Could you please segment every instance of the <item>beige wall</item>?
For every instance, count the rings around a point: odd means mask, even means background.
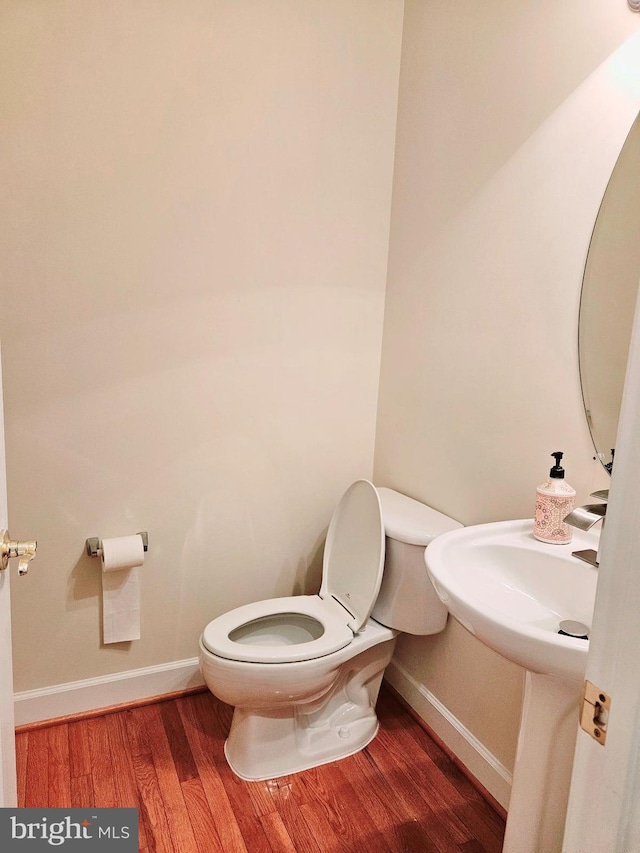
[[[375,465],[376,482],[405,492],[466,523],[532,516],[535,486],[547,476],[553,450],[564,449],[567,475],[581,499],[608,481],[594,455],[582,408],[577,365],[577,321],[582,270],[591,231],[607,181],[632,117],[603,91],[607,88],[594,71],[627,38],[637,31],[640,23],[623,2],[565,0],[471,4],[407,1],[405,11],[392,220]],[[522,686],[522,671],[487,650],[451,619],[445,634],[430,639],[401,637],[396,657],[402,667],[450,710],[505,767],[513,766]]]
[[[196,656],[198,634],[209,619],[243,602],[318,588],[318,551],[333,507],[346,486],[358,476],[371,476],[383,313],[402,15],[401,0],[285,0],[238,2],[188,0],[16,1],[2,4],[2,174],[0,251],[3,267],[1,310],[11,532],[16,537],[39,539],[39,552],[27,578],[13,583],[15,687],[19,691]],[[147,529],[151,545],[143,572],[141,641],[101,648],[99,565],[83,555],[86,536],[121,536]]]

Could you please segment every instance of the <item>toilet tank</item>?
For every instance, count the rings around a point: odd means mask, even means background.
[[[460,523],[424,504],[388,488],[378,488],[386,537],[386,549],[384,571],[381,587],[371,616],[379,623],[406,633],[424,635],[440,632],[445,628],[448,611],[438,597],[429,578],[424,559],[425,548],[435,536],[462,527]]]

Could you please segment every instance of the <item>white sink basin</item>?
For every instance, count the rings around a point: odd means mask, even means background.
[[[570,554],[573,550],[598,547],[598,533],[575,531],[571,545],[553,545],[540,542],[532,536],[533,520],[522,520],[493,523],[462,528],[439,536],[429,544],[424,558],[437,593],[452,615],[483,643],[531,672],[557,676],[572,681],[583,681],[589,641],[558,634],[561,620],[573,620],[591,626],[598,570]]]

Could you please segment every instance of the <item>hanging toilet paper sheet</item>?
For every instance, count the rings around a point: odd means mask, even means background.
[[[104,644],[140,639],[140,569],[144,561],[144,546],[140,534],[102,540],[102,555],[101,559],[103,603],[103,640]]]

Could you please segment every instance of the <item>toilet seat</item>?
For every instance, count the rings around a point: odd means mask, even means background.
[[[384,565],[385,535],[379,496],[372,483],[360,479],[350,486],[333,514],[325,545],[322,583],[319,595],[276,598],[245,605],[221,615],[206,626],[202,636],[203,645],[213,654],[230,660],[260,663],[280,663],[312,660],[332,653],[348,645],[367,622],[379,592]]]
[[[222,615],[207,625],[202,636],[203,645],[214,654],[230,660],[268,663],[280,663],[310,660],[330,654],[348,645],[353,640],[353,632],[348,625],[352,615],[333,600],[325,600],[316,596],[295,596],[271,599],[242,606]],[[296,642],[283,637],[282,642],[278,642],[281,634],[285,634],[292,621],[291,616],[309,620],[310,639]],[[313,622],[320,636],[312,637]],[[241,641],[233,638],[240,632],[245,633]]]

